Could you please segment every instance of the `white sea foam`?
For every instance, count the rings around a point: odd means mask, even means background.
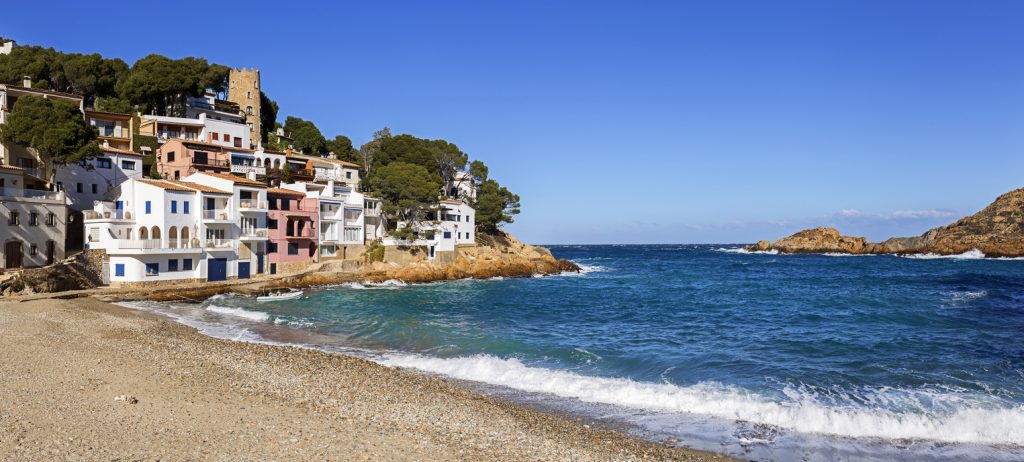
[[[874,254],[856,254],[837,252],[828,252],[820,254],[824,256],[835,257],[862,257],[877,256]]]
[[[569,372],[527,366],[516,359],[502,359],[486,355],[446,359],[404,354],[391,354],[381,360],[384,364],[436,373],[460,379],[504,386],[527,392],[545,393],[590,403],[601,403],[652,411],[688,413],[776,426],[801,432],[865,438],[910,439],[1007,445],[1024,445],[1024,406],[1003,407],[951,392],[935,390],[903,390],[887,388],[858,393],[865,404],[836,404],[811,391],[787,387],[785,399],[775,400],[739,388],[708,382],[684,387],[665,383],[648,383],[619,378],[592,377]]]
[[[359,290],[372,289],[391,289],[407,287],[409,284],[403,281],[394,279],[391,279],[380,282],[371,282],[367,281],[342,284],[342,287]]]
[[[763,251],[753,251],[740,247],[736,248],[718,248],[714,250],[727,253],[746,254],[755,254],[776,255],[780,252],[774,249]]]
[[[266,321],[270,319],[270,315],[268,313],[257,311],[252,311],[241,308],[226,307],[215,305],[211,305],[205,308],[209,311],[221,314],[244,318],[255,321]]]
[[[912,259],[943,259],[966,260],[973,260],[986,258],[985,254],[979,250],[975,249],[960,254],[944,255],[932,253],[920,254],[900,254],[897,256]]]

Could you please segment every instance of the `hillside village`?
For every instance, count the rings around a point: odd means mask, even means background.
[[[276,103],[267,104],[258,69],[227,69],[223,88],[208,88],[175,97],[172,103],[132,107],[130,111],[112,111],[101,97],[55,90],[26,74],[20,82],[0,84],[0,202],[0,260],[6,270],[43,267],[84,252],[101,262],[103,283],[115,286],[168,281],[223,281],[299,271],[315,263],[333,260],[381,261],[386,247],[421,248],[427,261],[453,261],[456,249],[477,243],[478,188],[491,189],[490,207],[498,212],[485,228],[492,232],[518,212],[518,198],[492,181],[485,183],[486,168],[443,140],[437,159],[426,159],[425,164],[437,163],[438,174],[408,162],[377,163],[374,187],[368,188],[365,179],[373,146],[356,151],[349,142],[345,155],[325,149],[298,147],[295,138],[308,137],[308,125],[276,122]],[[30,103],[48,110],[73,107],[88,131],[78,151],[69,155],[65,145],[49,150],[36,137],[19,136],[17,130],[25,131]],[[375,136],[378,160],[409,155],[379,148],[383,141],[415,145],[436,142],[403,135],[394,138],[385,130]],[[0,59],[19,51],[18,44],[8,41],[0,46]],[[289,132],[287,124],[300,127]]]

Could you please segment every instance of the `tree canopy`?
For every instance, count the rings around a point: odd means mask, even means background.
[[[18,98],[4,124],[0,126],[0,141],[18,143],[35,149],[44,154],[43,158],[55,165],[64,165],[97,156],[100,152],[96,141],[97,131],[86,124],[77,105],[71,102],[59,99],[34,96],[23,96]]]
[[[269,141],[268,134],[272,132],[276,129],[276,125],[277,115],[279,111],[279,107],[277,103],[268,96],[262,91],[260,91],[260,108],[261,134],[261,140],[265,142]]]
[[[441,186],[436,177],[429,172],[423,166],[402,162],[394,162],[376,169],[375,174],[366,180],[373,190],[383,201],[384,212],[403,220],[413,222],[418,221],[431,206],[436,203]]]
[[[285,120],[284,131],[292,138],[295,148],[307,154],[319,155],[327,152],[327,140],[313,122],[289,115]]]
[[[117,83],[115,90],[120,97],[141,108],[145,111],[161,115],[184,116],[188,96],[200,96],[208,89],[222,92],[230,69],[221,65],[210,65],[205,59],[191,57],[175,60],[159,55],[151,54],[137,61],[130,69],[126,78]]]
[[[341,135],[337,135],[333,140],[327,141],[326,148],[328,151],[334,153],[337,159],[355,163],[360,163],[361,160],[351,141],[347,136]]]
[[[520,213],[520,198],[494,180],[488,179],[480,183],[477,190],[477,198],[473,206],[476,212],[476,224],[482,231],[492,233],[497,232],[500,225],[513,222],[513,215]]]
[[[31,77],[34,87],[88,96],[114,96],[116,84],[128,74],[129,66],[121,59],[106,59],[98,54],[82,54],[58,52],[52,48],[45,48],[37,46],[15,46],[9,55],[0,55],[0,82],[15,84],[20,84],[25,76]]]

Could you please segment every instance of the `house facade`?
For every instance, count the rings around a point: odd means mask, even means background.
[[[364,204],[363,193],[328,180],[327,184],[311,183],[298,183],[284,184],[281,188],[301,192],[310,198],[315,198],[318,203],[318,216],[317,235],[321,259],[349,259],[361,256],[365,237],[365,229],[363,208]]]
[[[77,212],[91,209],[95,201],[103,199],[109,191],[129,179],[143,179],[143,160],[142,155],[129,150],[123,150],[104,145],[101,149],[101,154],[97,157],[57,168],[55,177],[56,189],[65,191],[68,198],[71,209]]]
[[[189,176],[184,182],[202,185],[232,193],[226,203],[208,200],[203,205],[204,220],[209,220],[205,234],[206,239],[225,239],[233,243],[236,251],[237,262],[234,268],[229,268],[228,275],[243,279],[266,272],[268,239],[267,216],[268,211],[267,188],[264,184],[254,179],[223,173],[201,172]]]
[[[53,189],[51,183],[55,173],[49,163],[44,161],[38,152],[34,149],[12,143],[0,143],[0,164],[13,166],[21,168],[26,180],[32,182],[39,189]],[[52,91],[31,88],[32,83],[30,79],[26,79],[21,86],[0,84],[0,124],[5,123],[8,116],[20,97],[33,96],[68,101],[78,106],[79,110],[83,110],[83,98],[75,95]]]
[[[309,197],[301,191],[278,188],[270,188],[267,193],[269,208],[267,222],[269,240],[267,252],[270,264],[270,273],[297,271],[319,260],[319,242],[317,230],[319,205],[317,197]]]
[[[26,179],[31,186],[33,180],[28,178],[22,168],[0,165],[0,240],[3,269],[12,269],[43,266],[50,264],[65,257],[65,238],[67,227],[68,210],[64,193],[26,188]]]
[[[169,139],[158,148],[156,157],[157,169],[163,178],[168,179],[179,180],[195,173],[203,172],[220,173],[229,173],[231,168],[231,156],[222,146],[214,144],[181,139]]]

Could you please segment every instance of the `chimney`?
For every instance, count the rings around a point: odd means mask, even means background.
[[[32,87],[32,83],[31,76],[24,76],[23,79],[23,84],[22,86],[26,88],[30,88]]]

